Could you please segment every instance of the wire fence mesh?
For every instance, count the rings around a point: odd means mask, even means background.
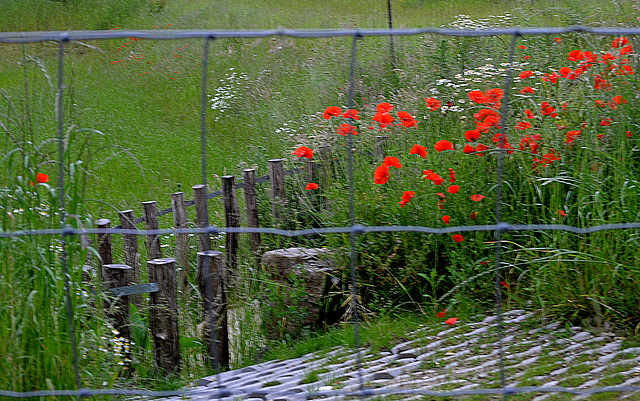
[[[74,324],[74,312],[71,302],[72,284],[69,280],[68,263],[64,244],[69,237],[81,234],[121,234],[154,235],[172,234],[263,233],[292,237],[319,234],[343,233],[349,235],[352,310],[358,311],[358,280],[356,272],[357,242],[360,236],[377,232],[412,232],[442,235],[452,233],[484,231],[492,231],[496,242],[494,266],[496,331],[499,341],[500,386],[496,388],[443,391],[435,391],[415,389],[408,390],[366,389],[361,377],[362,365],[358,332],[359,320],[357,312],[352,315],[356,341],[355,349],[360,385],[357,391],[322,391],[297,395],[301,398],[339,396],[352,396],[363,397],[404,394],[438,397],[449,397],[469,395],[502,395],[504,399],[523,393],[566,393],[583,396],[611,392],[627,392],[640,391],[640,386],[611,386],[582,389],[551,386],[509,387],[505,383],[502,343],[504,329],[502,325],[503,302],[500,295],[501,259],[501,234],[515,231],[565,231],[580,234],[590,234],[602,231],[640,229],[640,222],[604,224],[587,227],[578,227],[559,224],[512,224],[502,220],[501,214],[503,191],[504,144],[513,74],[509,67],[504,85],[504,101],[501,111],[501,148],[497,157],[496,184],[495,224],[449,227],[440,229],[420,226],[366,226],[357,224],[354,206],[354,162],[352,152],[347,152],[347,160],[350,226],[292,230],[271,228],[229,227],[214,227],[149,230],[74,228],[66,224],[65,204],[60,204],[61,228],[48,230],[0,231],[0,238],[14,238],[45,235],[60,236],[63,250],[61,254],[66,295],[66,311],[73,355],[77,389],[19,392],[0,390],[0,396],[14,398],[71,396],[79,399],[104,395],[163,397],[172,396],[222,398],[248,397],[249,392],[234,388],[202,390],[154,391],[131,389],[96,389],[82,388]],[[500,36],[510,37],[509,51],[509,65],[513,60],[518,38],[530,35],[557,35],[565,33],[580,32],[601,35],[623,35],[632,36],[640,34],[640,29],[622,28],[594,28],[581,26],[562,28],[516,28],[476,30],[438,29],[429,28],[419,29],[297,30],[284,29],[223,31],[201,30],[107,31],[33,32],[0,32],[0,43],[25,43],[49,41],[58,41],[57,110],[59,154],[59,173],[57,185],[61,200],[64,201],[65,178],[64,117],[63,111],[65,58],[65,46],[70,42],[80,40],[100,40],[133,37],[155,40],[172,40],[190,38],[204,39],[202,71],[201,122],[200,138],[202,159],[201,163],[202,181],[206,184],[208,175],[206,161],[207,137],[207,63],[210,40],[225,38],[260,38],[276,36],[287,36],[297,38],[317,38],[343,36],[352,38],[350,58],[348,104],[353,109],[355,69],[359,39],[373,36],[401,36],[431,34],[463,37]],[[353,136],[348,135],[348,149],[353,148]],[[226,385],[219,378],[218,386]],[[218,196],[217,191],[207,198]],[[160,214],[170,213],[169,208]]]

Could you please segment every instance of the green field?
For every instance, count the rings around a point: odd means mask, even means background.
[[[517,224],[565,224],[579,227],[640,221],[640,119],[634,104],[638,96],[637,39],[574,32],[555,36],[524,36],[517,41],[512,64],[508,64],[510,37],[463,38],[429,34],[393,38],[393,61],[388,36],[359,39],[353,93],[359,121],[341,117],[348,107],[351,37],[300,39],[278,36],[255,39],[217,39],[210,42],[207,77],[207,180],[211,191],[219,188],[221,175],[241,176],[243,168],[257,168],[257,175],[266,175],[268,159],[285,158],[287,168],[302,167],[302,160],[291,153],[299,147],[332,146],[336,174],[315,190],[320,202],[311,205],[300,176],[287,179],[287,220],[280,227],[291,229],[350,225],[346,144],[354,146],[355,222],[367,225],[419,225],[431,227],[495,224],[500,134],[498,114],[507,94],[496,95],[504,86],[509,65],[514,78],[508,92],[501,221]],[[170,193],[183,190],[191,200],[191,186],[201,183],[200,116],[203,40],[143,40],[131,37],[120,40],[80,41],[65,45],[64,82],[66,211],[71,225],[87,227],[98,217],[119,221],[115,212],[131,208],[140,217],[142,201],[157,200],[159,208],[170,207]],[[503,297],[507,307],[527,307],[549,317],[597,328],[610,324],[623,336],[637,336],[639,324],[640,230],[631,229],[583,235],[557,231],[509,232],[501,237]],[[67,0],[4,0],[0,24],[1,31],[60,30],[274,29],[387,28],[387,1],[287,1]],[[493,233],[467,232],[455,236],[408,233],[367,234],[359,239],[357,265],[362,303],[369,316],[382,317],[384,323],[407,312],[431,318],[442,309],[461,316],[493,308],[495,241]],[[46,42],[22,45],[0,44],[0,155],[2,230],[57,228],[57,125],[55,114],[58,43]],[[0,353],[10,361],[0,371],[4,389],[19,391],[75,387],[59,244],[51,237],[0,239]],[[439,27],[471,29],[583,25],[595,27],[638,27],[638,6],[630,1],[394,0],[392,21],[395,28]],[[168,384],[154,375],[143,310],[136,318],[134,375],[119,378],[118,355],[109,352],[113,335],[93,296],[84,295],[80,268],[89,253],[74,240],[68,244],[70,275],[74,290],[83,386],[174,388],[208,372],[203,365],[197,329],[201,305],[195,294],[182,300],[180,323],[184,352],[183,374]],[[245,242],[241,243],[241,276],[230,297],[233,306],[249,305],[274,283],[267,272],[253,268]],[[303,245],[347,249],[348,237],[331,235],[291,239],[265,237],[266,249]],[[385,155],[399,158],[402,168],[385,167],[375,154],[376,136],[387,136]],[[259,192],[262,225],[274,226],[265,185]],[[221,201],[210,201],[210,224],[225,226]],[[342,137],[335,132],[343,124],[352,123],[359,135]],[[381,120],[387,101],[394,125],[384,127]],[[323,115],[328,106],[340,107],[339,115],[329,118]],[[168,255],[174,248],[173,238],[162,238]],[[47,174],[51,181],[32,186],[39,174]],[[286,333],[285,348],[302,333]],[[244,357],[253,358],[258,350],[248,345]],[[170,215],[160,220],[163,228],[172,227]],[[121,254],[121,239],[114,239],[115,250]],[[442,150],[443,141],[450,141],[452,150]],[[414,152],[415,145],[424,146],[426,153]]]

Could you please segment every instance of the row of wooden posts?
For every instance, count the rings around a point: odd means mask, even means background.
[[[148,284],[140,284],[138,241],[137,234],[122,234],[124,246],[124,264],[114,263],[110,233],[102,233],[97,236],[98,252],[101,259],[98,272],[103,288],[110,297],[104,306],[108,317],[121,337],[130,338],[129,302],[133,304],[140,310],[145,310],[142,294],[149,293],[149,321],[152,339],[155,365],[157,369],[166,372],[178,372],[180,368],[180,357],[177,313],[176,287],[184,294],[189,293],[190,257],[187,233],[176,233],[175,255],[163,258],[160,235],[146,235]],[[225,252],[213,251],[209,233],[198,234],[198,244],[196,282],[203,300],[204,338],[208,360],[213,368],[227,368],[229,363],[229,348],[226,309],[228,277],[236,269],[238,261],[238,233],[226,233]],[[243,187],[248,227],[259,227],[255,169],[245,169],[243,173],[243,184],[236,185],[234,176],[222,176],[222,198],[224,207],[226,227],[240,227],[240,214],[235,188]],[[272,213],[276,222],[284,219],[285,179],[284,160],[280,159],[269,160],[269,179],[271,186]],[[196,227],[209,227],[209,219],[207,203],[207,188],[203,185],[193,185]],[[171,200],[174,228],[186,228],[189,224],[187,220],[185,196],[183,192],[171,193]],[[159,229],[157,201],[142,202],[145,230],[155,230]],[[133,209],[117,213],[123,229],[137,229]],[[249,233],[251,249],[258,262],[262,246],[261,233]],[[310,181],[319,177],[317,167],[312,160],[305,160],[304,175]],[[111,221],[107,219],[96,220],[96,228],[111,229]],[[323,152],[326,160],[331,160],[330,148]],[[176,277],[176,266],[181,267],[181,273]]]
[[[187,233],[175,233],[176,241],[175,254],[169,258],[163,257],[159,235],[146,235],[148,284],[140,284],[138,241],[137,234],[123,234],[125,264],[114,263],[112,254],[111,233],[102,233],[97,236],[98,251],[101,260],[98,273],[104,290],[108,290],[112,297],[105,304],[107,315],[122,337],[130,338],[129,302],[144,311],[142,293],[149,293],[150,328],[153,341],[154,360],[157,369],[167,372],[176,372],[180,370],[180,356],[177,317],[176,287],[184,294],[189,294],[190,261],[190,251]],[[225,252],[213,251],[209,233],[198,234],[198,244],[196,281],[203,300],[204,338],[209,363],[214,369],[227,368],[229,364],[229,346],[226,309],[228,279],[238,267],[238,233],[226,233]],[[237,188],[243,188],[248,227],[259,227],[259,217],[256,187],[257,180],[263,181],[265,177],[255,178],[255,169],[245,169],[243,173],[243,184],[236,185],[234,176],[222,176],[222,195],[226,227],[240,227],[240,214],[236,193]],[[278,226],[285,217],[285,172],[283,159],[271,159],[269,163],[269,176],[273,219]],[[303,179],[307,182],[316,182],[326,188],[333,171],[333,157],[330,145],[317,148],[315,160],[304,160]],[[209,227],[209,220],[207,202],[208,198],[205,185],[193,185],[196,227]],[[179,229],[188,227],[184,192],[171,193],[171,210],[174,228]],[[157,201],[142,202],[145,230],[155,230],[159,229]],[[118,212],[122,229],[137,229],[133,209]],[[249,233],[251,249],[255,258],[254,263],[259,263],[262,245],[261,233]],[[376,137],[375,159],[382,160],[387,136]],[[96,220],[97,228],[109,229],[112,223],[107,219]],[[181,268],[181,273],[176,278],[176,265]]]

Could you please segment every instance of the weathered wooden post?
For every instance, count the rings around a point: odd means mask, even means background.
[[[98,233],[97,235],[98,253],[101,260],[98,264],[98,275],[102,280],[102,266],[106,264],[113,264],[112,254],[111,233]],[[112,222],[108,219],[100,219],[95,222],[97,229],[109,229]]]
[[[327,145],[318,147],[318,152],[320,163],[320,170],[319,174],[322,188],[326,188],[331,180],[330,179],[333,175],[333,159],[331,146]]]
[[[206,194],[206,186],[201,184],[192,187],[194,194],[194,198],[196,213],[196,226],[200,228],[208,227],[209,223]],[[198,247],[199,251],[204,251],[211,250],[211,240],[208,233],[203,233],[198,235]]]
[[[144,214],[145,228],[147,230],[158,230],[159,226],[158,219],[157,201],[142,202]],[[146,241],[147,253],[147,259],[150,260],[162,258],[162,254],[159,240],[160,236],[156,234],[151,235],[147,235]]]
[[[284,159],[272,159],[268,161],[269,163],[269,176],[271,187],[272,209],[274,221],[278,226],[282,222],[284,213],[284,207],[286,200],[285,196],[284,173]]]
[[[147,262],[149,281],[157,283],[159,291],[150,293],[150,325],[153,342],[154,360],[157,368],[167,373],[178,373],[180,369],[180,355],[177,316],[175,267],[175,258],[158,258]]]
[[[140,283],[139,266],[138,240],[136,234],[123,234],[125,264],[132,268],[129,275],[130,279],[130,282],[123,285],[136,284]],[[135,219],[133,210],[126,210],[118,213],[121,224],[123,229],[137,229],[134,223]],[[142,299],[141,295],[137,294],[131,296],[131,301],[139,310],[142,306]]]
[[[203,333],[209,361],[212,367],[217,371],[228,368],[229,364],[229,347],[227,319],[226,275],[222,260],[222,253],[218,251],[203,251],[197,253],[197,279],[198,287],[203,299],[203,308],[204,328]]]
[[[130,340],[129,300],[129,295],[119,296],[106,290],[108,298],[105,302],[104,305],[108,319],[112,322],[115,329],[119,332],[119,336]],[[106,264],[102,266],[103,270],[102,283],[104,290],[127,286],[131,280],[132,267],[121,264]]]
[[[189,256],[189,251],[188,234],[184,233],[175,233],[176,241],[175,255],[178,265],[182,268],[181,273],[178,277],[179,290],[186,296],[189,289],[188,281],[190,273]],[[173,214],[174,228],[179,229],[183,229],[187,227],[187,220],[184,193],[182,192],[179,192],[171,194],[171,202]]]
[[[375,141],[376,148],[375,149],[375,158],[377,162],[382,162],[385,156],[386,152],[385,148],[387,143],[388,136],[376,136]]]
[[[257,201],[257,195],[255,189],[255,169],[245,169],[243,172],[243,188],[244,192],[248,227],[259,227],[259,213]],[[259,266],[260,262],[261,237],[260,233],[250,233],[249,235],[252,253],[256,258],[256,266]]]
[[[240,227],[239,211],[234,180],[234,176],[222,176],[223,203],[225,214],[225,221],[226,227]],[[238,239],[238,233],[234,233],[226,232],[225,263],[226,268],[229,274],[233,274],[237,269]]]

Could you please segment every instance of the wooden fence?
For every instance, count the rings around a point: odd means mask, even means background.
[[[97,235],[97,246],[100,257],[98,275],[103,289],[109,296],[104,305],[107,316],[123,338],[130,338],[129,302],[144,311],[142,293],[149,293],[150,327],[156,368],[166,372],[180,371],[180,356],[177,314],[176,289],[186,295],[189,287],[191,253],[187,233],[175,233],[175,254],[163,255],[160,235],[147,235],[145,239],[147,254],[147,269],[149,284],[140,284],[140,257],[137,234],[123,234],[124,264],[114,263],[110,232]],[[133,209],[117,213],[121,224],[112,228],[135,229],[142,222],[146,231],[159,229],[159,216],[173,214],[173,228],[180,229],[188,226],[186,207],[195,206],[195,227],[206,227],[210,224],[207,200],[222,195],[226,227],[240,227],[240,213],[236,191],[243,188],[247,227],[259,227],[259,215],[256,185],[269,180],[271,187],[271,204],[274,221],[277,227],[285,218],[285,176],[302,173],[305,182],[318,182],[323,186],[327,185],[333,173],[333,159],[331,147],[325,146],[317,150],[317,161],[304,159],[304,167],[285,171],[283,159],[269,159],[269,176],[255,177],[255,169],[245,169],[242,174],[242,182],[236,184],[234,176],[222,176],[222,189],[207,194],[205,185],[193,185],[193,200],[185,202],[185,194],[181,192],[171,194],[171,208],[159,211],[156,201],[142,202],[142,217],[136,219]],[[225,253],[213,250],[209,233],[198,234],[196,282],[203,301],[204,339],[209,363],[214,369],[229,368],[229,344],[227,322],[227,295],[228,277],[232,276],[238,265],[238,233],[226,233]],[[255,264],[259,264],[262,246],[260,233],[250,233],[248,237]],[[375,159],[383,159],[386,137],[376,137]],[[111,220],[100,219],[95,222],[97,228],[111,228]]]

